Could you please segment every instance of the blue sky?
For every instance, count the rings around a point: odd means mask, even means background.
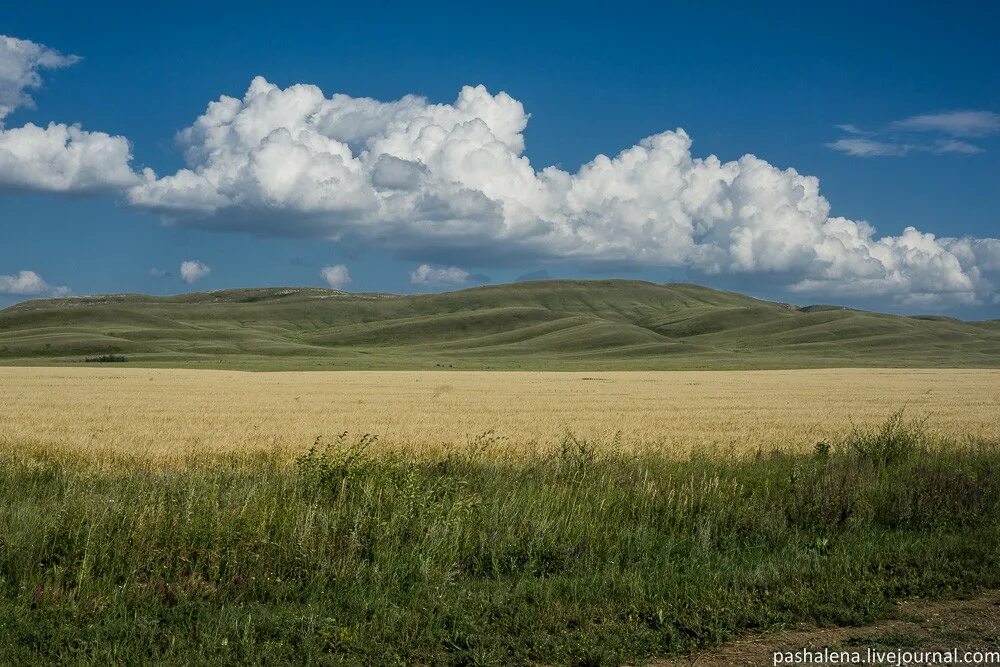
[[[37,3],[5,6],[0,33],[82,59],[37,69],[42,85],[22,89],[34,99],[2,117],[5,131],[56,122],[127,139],[132,155],[122,177],[104,182],[54,180],[32,170],[51,168],[47,157],[25,166],[0,157],[0,277],[0,305],[65,287],[73,294],[113,292],[161,293],[255,285],[325,285],[322,268],[344,266],[352,282],[333,281],[352,291],[414,292],[509,281],[528,273],[556,277],[631,277],[659,281],[688,280],[797,303],[828,302],[909,312],[942,311],[969,317],[999,316],[1000,251],[997,198],[1000,170],[999,5],[914,3],[775,3],[763,9],[745,3],[549,4],[372,3],[297,5],[174,3],[170,5]],[[452,110],[462,86],[485,85],[484,140],[448,127],[447,150],[399,143],[406,131],[385,140],[408,174],[421,173],[419,203],[385,203],[404,187],[379,185],[384,162],[360,160],[356,201],[320,177],[275,196],[270,179],[281,179],[287,164],[278,159],[263,176],[219,186],[212,175],[253,161],[257,144],[226,145],[225,164],[210,162],[208,139],[177,140],[222,94],[241,100],[257,75],[281,91],[295,84],[313,84],[324,93],[390,102],[411,94],[427,98],[400,111],[410,117],[475,119],[476,111]],[[600,153],[613,158],[649,136],[683,127],[691,146],[676,137],[644,150],[641,171],[618,163],[604,176],[576,172]],[[717,194],[689,185],[711,168],[672,163],[675,156],[731,162],[751,153],[764,164],[734,163]],[[214,209],[192,209],[173,176],[186,166],[209,182]],[[287,98],[264,132],[315,130]],[[480,149],[498,137],[504,154],[482,150],[476,173],[442,157]],[[815,196],[785,169],[816,178],[830,211],[815,213]],[[531,115],[521,132],[490,123],[518,123],[518,112],[495,99],[503,90]],[[540,184],[517,171],[522,156],[536,175],[551,164],[566,174]],[[874,226],[869,236],[851,226],[847,250],[829,217]],[[211,271],[194,281],[180,279],[183,261],[198,261]],[[22,270],[38,275],[43,290],[16,281]],[[322,160],[307,168],[327,176],[330,165]],[[352,143],[351,158],[373,148]],[[153,185],[140,174],[145,167],[156,173]],[[203,156],[186,162],[185,147]],[[21,136],[21,155],[34,148]],[[244,100],[247,114],[263,111]],[[538,184],[537,201],[524,194]]]

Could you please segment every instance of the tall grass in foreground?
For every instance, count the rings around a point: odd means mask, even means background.
[[[626,455],[568,437],[552,455],[512,463],[488,455],[489,438],[433,460],[367,453],[370,437],[317,444],[290,467],[272,456],[207,458],[178,469],[151,468],[135,462],[118,472],[61,456],[9,454],[0,465],[0,663],[172,663],[177,664],[610,663],[690,650],[725,640],[738,632],[801,622],[851,624],[875,619],[899,596],[959,593],[1000,584],[1000,453],[996,445],[931,446],[921,430],[899,416],[878,430],[861,431],[806,456],[763,452],[748,457],[677,460],[653,455]]]

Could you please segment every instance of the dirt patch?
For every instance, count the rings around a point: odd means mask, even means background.
[[[882,652],[895,650],[919,653],[957,649],[962,654],[967,651],[1000,651],[1000,591],[992,591],[987,594],[968,600],[910,600],[897,604],[893,618],[871,626],[851,628],[800,628],[747,636],[716,649],[679,658],[655,660],[647,664],[657,667],[697,666],[702,667],[742,667],[774,664],[774,653],[801,650],[821,651],[825,648],[838,651],[857,651],[863,656],[869,656],[867,649]],[[987,664],[1000,665],[1000,662],[973,662],[963,664]],[[888,662],[862,662],[861,664],[892,664]],[[814,662],[784,663],[787,664],[824,664]]]

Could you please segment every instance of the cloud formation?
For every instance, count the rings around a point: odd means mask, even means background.
[[[890,127],[900,130],[941,132],[955,136],[966,137],[978,137],[990,135],[1000,132],[1000,114],[988,111],[974,110],[959,110],[941,113],[916,115],[902,120],[893,122]]]
[[[984,149],[964,141],[952,139],[939,139],[931,148],[932,152],[939,153],[949,153],[972,154],[985,152]]]
[[[41,69],[56,69],[69,66],[79,61],[79,56],[66,56],[51,48],[26,40],[0,35],[0,128],[3,127],[4,118],[19,107],[33,108],[34,103],[28,91],[39,88],[42,82],[40,74]]]
[[[894,156],[899,157],[907,155],[913,152],[926,152],[936,154],[956,153],[961,154],[973,154],[985,152],[982,148],[961,140],[951,139],[941,139],[929,144],[917,144],[878,140],[862,137],[849,137],[825,144],[831,149],[858,157]]]
[[[858,157],[880,157],[889,156],[900,157],[916,152],[939,154],[973,154],[985,152],[983,148],[954,137],[983,137],[1000,132],[1000,114],[987,111],[966,110],[912,116],[905,119],[891,122],[887,127],[877,130],[866,130],[852,124],[841,124],[834,126],[850,136],[826,144],[827,148]],[[916,135],[927,133],[944,135],[930,141]]]
[[[50,294],[56,296],[66,295],[69,291],[68,287],[50,285],[38,274],[33,271],[23,270],[14,275],[0,275],[0,294],[23,296]]]
[[[119,191],[140,181],[129,165],[132,157],[128,141],[124,137],[82,130],[78,125],[50,123],[44,128],[30,123],[18,128],[4,129],[4,119],[17,108],[33,108],[33,100],[27,91],[37,89],[41,84],[40,70],[67,67],[79,61],[78,56],[65,56],[50,48],[33,42],[0,35],[0,190],[9,189],[82,194],[106,191]]]
[[[750,154],[730,162],[692,156],[690,137],[681,129],[651,136],[611,158],[600,154],[573,174],[552,166],[537,171],[523,154],[527,116],[520,102],[505,93],[493,95],[481,86],[463,88],[453,104],[433,104],[415,95],[388,102],[337,94],[328,98],[315,86],[300,84],[281,89],[258,76],[241,99],[223,96],[179,136],[189,167],[160,179],[147,170],[143,182],[127,191],[131,204],[158,212],[177,224],[292,236],[356,240],[376,244],[405,256],[495,263],[546,259],[593,266],[686,267],[700,274],[769,274],[793,291],[822,294],[851,294],[913,302],[974,303],[996,299],[995,239],[949,239],[907,228],[900,236],[878,236],[867,222],[832,216],[816,178],[776,167]],[[446,277],[428,264],[413,272],[415,285]],[[455,268],[446,279],[455,280],[465,271]]]
[[[701,274],[769,274],[791,291],[889,297],[899,301],[971,303],[997,300],[998,240],[939,238],[909,227],[900,235],[879,237],[868,223],[831,216],[829,203],[819,193],[819,180],[747,155],[732,162],[692,155],[690,137],[681,129],[656,134],[612,157],[599,155],[573,173],[554,167],[537,170],[523,154],[527,116],[521,103],[504,93],[493,95],[481,86],[463,88],[452,104],[433,104],[415,95],[388,102],[337,94],[327,98],[318,87],[301,84],[281,89],[258,76],[241,99],[223,96],[179,136],[189,167],[161,178],[148,169],[136,175],[127,139],[62,123],[4,128],[4,120],[17,109],[34,106],[30,93],[40,87],[42,70],[70,66],[79,60],[32,41],[0,36],[0,188],[69,193],[125,191],[129,202],[181,224],[229,230],[371,243],[405,256],[454,262],[474,255],[478,264],[549,259],[591,266],[684,267]],[[963,139],[1000,132],[1000,115],[984,111],[956,111],[910,117],[889,125],[894,133],[939,133],[932,141],[906,141],[849,125],[839,126],[847,135],[828,146],[856,156],[901,156],[917,151],[972,154],[983,150]],[[489,281],[458,267],[421,264],[410,277],[415,285],[450,285]],[[3,289],[55,291],[35,273],[3,276]],[[190,284],[210,273],[209,267],[193,259],[182,264],[180,276]],[[326,282],[348,285],[349,273],[343,265],[323,268]]]
[[[352,282],[348,268],[342,264],[331,266],[326,266],[321,269],[321,275],[325,282],[333,289],[341,289]]]
[[[469,281],[470,277],[469,273],[457,267],[433,267],[427,264],[422,264],[410,273],[410,282],[415,285],[422,286],[455,286],[462,285]]]
[[[207,265],[197,260],[188,260],[182,262],[179,270],[181,279],[188,284],[192,284],[205,277],[211,273],[211,268]]]
[[[51,122],[45,129],[29,123],[24,126],[0,132],[0,189],[17,189],[80,194],[118,190],[137,183],[139,179],[130,168],[131,153],[128,141],[123,137],[81,130],[79,126]]]
[[[826,144],[831,149],[854,156],[864,157],[879,156],[903,156],[910,152],[914,147],[908,144],[901,144],[879,141],[866,138],[852,137],[842,139]]]

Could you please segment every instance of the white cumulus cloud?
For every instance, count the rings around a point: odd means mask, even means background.
[[[469,274],[465,271],[457,267],[433,267],[427,264],[422,264],[410,273],[410,280],[412,284],[424,286],[452,286],[465,284],[470,278]]]
[[[0,34],[0,128],[2,128],[4,118],[19,107],[33,107],[33,100],[27,91],[39,88],[42,84],[40,70],[62,68],[76,63],[80,58],[72,55],[66,56],[53,49],[33,42]]]
[[[75,126],[53,123],[43,128],[30,123],[24,126],[0,132],[0,189],[5,188],[81,193],[120,189],[137,183],[139,179],[128,166],[131,155],[128,141],[124,137],[108,135],[102,132],[86,132]]]
[[[179,270],[181,279],[186,283],[191,284],[205,277],[211,273],[211,268],[207,265],[197,260],[188,260],[182,262]]]
[[[318,87],[300,84],[281,89],[258,76],[241,99],[223,96],[180,135],[188,167],[157,179],[151,172],[127,193],[131,204],[158,212],[175,223],[230,230],[368,242],[409,257],[420,256],[440,262],[475,259],[481,264],[548,259],[593,266],[684,267],[703,274],[769,274],[794,291],[830,294],[845,292],[909,301],[939,298],[951,303],[990,300],[995,296],[997,275],[974,253],[958,257],[955,244],[994,241],[944,239],[910,228],[899,236],[878,236],[869,223],[833,216],[816,178],[746,155],[734,161],[692,155],[692,139],[681,129],[653,135],[612,157],[599,155],[573,173],[552,166],[537,170],[524,154],[523,132],[530,118],[520,103],[505,93],[492,94],[483,87],[464,87],[452,104],[434,104],[413,95],[389,102],[337,94],[327,97]]]
[[[68,193],[86,193],[118,190],[139,183],[139,178],[129,166],[132,157],[128,141],[124,137],[82,130],[77,124],[49,123],[46,128],[30,123],[18,128],[4,129],[4,118],[19,107],[33,107],[33,100],[26,91],[38,88],[41,84],[40,70],[70,66],[79,60],[76,56],[65,56],[48,47],[26,40],[0,35],[0,190],[13,189]]]
[[[68,293],[69,289],[64,286],[54,286],[49,284],[36,272],[28,270],[22,270],[14,275],[0,275],[0,294],[7,295],[33,295],[50,294],[58,296]]]
[[[348,268],[342,264],[323,267],[320,273],[325,282],[333,289],[341,289],[352,282]]]

